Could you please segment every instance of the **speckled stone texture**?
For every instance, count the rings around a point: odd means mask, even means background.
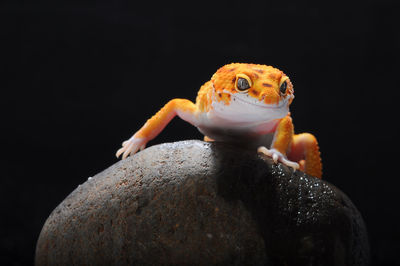
[[[366,229],[359,213],[346,195],[329,183],[292,170],[280,164],[274,165],[270,159],[259,156],[254,149],[245,149],[231,144],[207,143],[200,141],[183,141],[154,146],[115,164],[78,187],[54,210],[44,225],[37,244],[36,265],[232,265],[367,265],[369,260],[369,248]]]

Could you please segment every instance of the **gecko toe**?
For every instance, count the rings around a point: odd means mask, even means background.
[[[121,147],[116,153],[116,157],[118,158],[124,151],[124,147]]]
[[[295,171],[300,168],[299,164],[285,159],[284,160],[283,158],[282,163],[289,167],[293,168],[294,170]]]
[[[123,147],[127,145],[130,141],[131,140],[127,140],[123,142],[122,145]]]
[[[262,146],[260,146],[257,151],[259,153],[260,153],[264,154],[268,156],[272,156],[272,154],[266,147]]]
[[[122,159],[126,159],[130,154],[129,150],[126,150],[123,154]]]
[[[273,152],[272,156],[274,163],[278,163],[278,161],[279,157],[278,154],[274,153]]]

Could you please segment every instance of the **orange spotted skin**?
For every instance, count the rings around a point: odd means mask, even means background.
[[[185,99],[172,99],[151,118],[128,140],[123,143],[122,148],[118,150],[117,157],[123,153],[123,158],[144,148],[148,141],[156,137],[175,116],[179,117],[197,127],[205,136],[205,140],[210,141],[214,140],[223,141],[235,139],[253,141],[254,136],[272,135],[272,141],[265,143],[269,148],[262,146],[257,151],[273,158],[275,162],[279,161],[286,165],[303,171],[318,178],[322,177],[322,164],[317,140],[312,134],[306,133],[295,135],[293,123],[290,116],[289,107],[294,97],[293,86],[289,78],[280,70],[271,66],[254,64],[234,63],[221,67],[199,90],[195,103]]]

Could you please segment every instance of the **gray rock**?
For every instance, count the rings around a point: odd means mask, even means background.
[[[229,265],[367,265],[369,260],[369,248],[366,230],[361,216],[347,196],[331,184],[292,170],[280,164],[275,165],[269,158],[260,158],[254,149],[247,149],[230,144],[184,141],[153,146],[125,160],[120,161],[78,187],[54,210],[44,225],[37,244],[36,255],[36,265],[177,265],[185,264],[206,265],[218,264]]]

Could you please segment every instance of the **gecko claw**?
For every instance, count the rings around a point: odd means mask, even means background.
[[[258,154],[259,153],[261,153],[273,158],[274,163],[278,163],[278,161],[285,165],[294,169],[294,171],[295,171],[300,168],[299,164],[290,160],[286,159],[284,155],[275,149],[267,149],[266,147],[262,146],[257,149]]]

